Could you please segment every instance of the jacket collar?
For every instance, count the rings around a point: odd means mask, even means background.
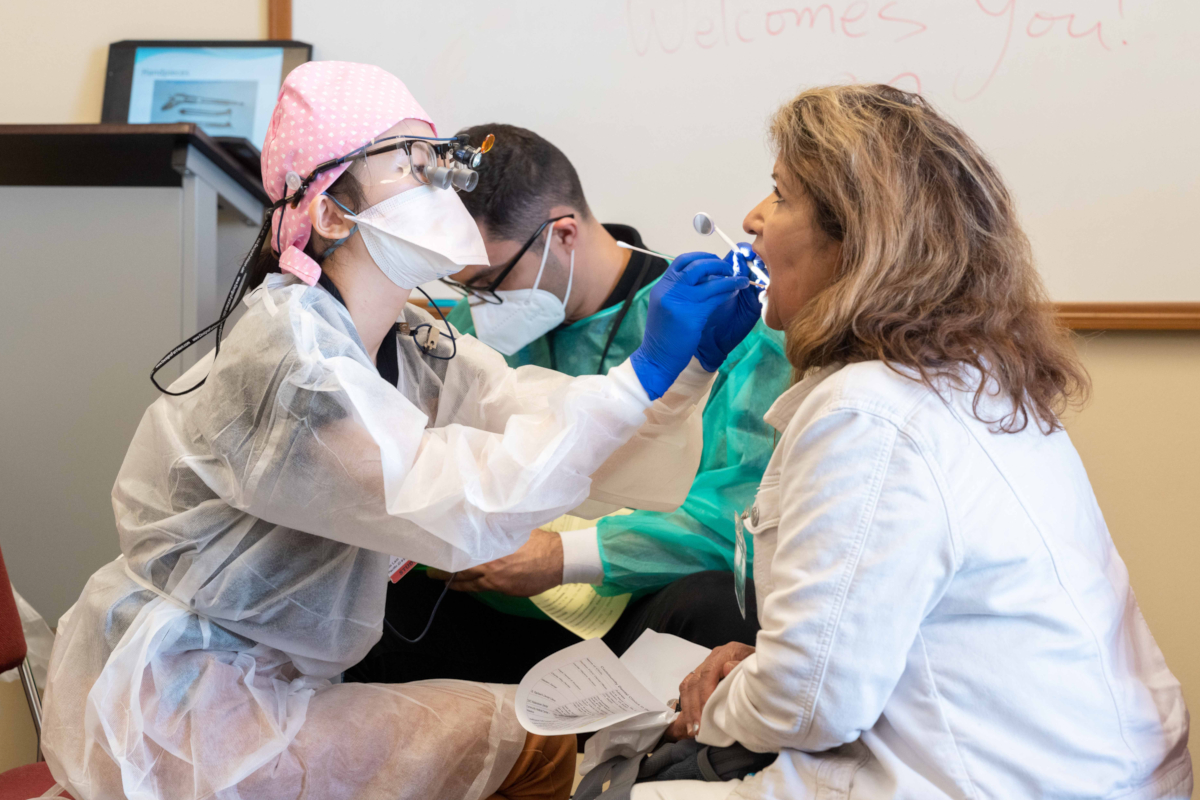
[[[843,367],[841,363],[829,365],[814,371],[810,371],[804,378],[796,383],[779,396],[764,416],[765,421],[782,434],[802,403],[819,383]]]

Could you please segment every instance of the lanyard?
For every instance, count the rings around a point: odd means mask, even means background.
[[[637,293],[641,289],[649,268],[652,257],[648,254],[643,254],[642,264],[636,280],[617,315],[609,332],[598,366],[596,374],[603,374],[604,364],[620,327],[630,308]]]

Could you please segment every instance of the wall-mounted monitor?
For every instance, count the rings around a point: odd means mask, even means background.
[[[259,41],[121,41],[110,45],[102,115],[104,123],[195,123],[211,136],[245,138],[260,151],[283,78],[295,67],[311,59],[312,45],[294,41],[267,40]]]

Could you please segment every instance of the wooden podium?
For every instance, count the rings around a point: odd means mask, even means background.
[[[0,540],[14,585],[54,624],[79,593],[90,574],[119,553],[109,493],[143,411],[159,395],[148,380],[151,366],[176,343],[215,319],[238,266],[253,242],[268,202],[258,177],[192,124],[0,126],[0,236],[4,280],[0,295],[0,359],[2,463]],[[164,386],[212,347],[206,339],[159,374]]]

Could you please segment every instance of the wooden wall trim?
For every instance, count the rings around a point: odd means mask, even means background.
[[[292,40],[292,0],[268,0],[268,34],[267,39],[274,40]]]
[[[1059,319],[1066,327],[1077,330],[1200,330],[1200,303],[1060,303],[1055,306]]]
[[[1067,327],[1076,330],[1137,330],[1156,331],[1179,330],[1200,330],[1200,303],[1065,303],[1055,305],[1059,320]],[[424,297],[414,297],[409,301],[433,313]]]

